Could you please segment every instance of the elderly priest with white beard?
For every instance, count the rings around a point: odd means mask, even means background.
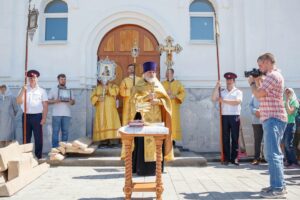
[[[143,65],[143,78],[138,81],[133,89],[131,97],[130,119],[137,119],[141,118],[146,123],[151,123],[164,122],[165,126],[169,128],[169,134],[163,145],[163,153],[165,161],[169,161],[174,159],[172,144],[171,129],[171,102],[169,97],[167,93],[162,85],[156,77],[156,66],[157,66],[155,62],[145,62]],[[150,136],[144,137],[136,137],[134,141],[133,162],[133,173],[137,173],[137,175],[148,176],[155,175],[156,163],[155,164],[156,158],[155,154],[156,150],[156,147],[154,138]],[[136,105],[139,103],[150,103],[149,110],[140,114],[141,113],[136,112]]]

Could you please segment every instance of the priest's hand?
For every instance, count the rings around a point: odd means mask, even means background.
[[[103,96],[99,96],[98,101],[103,102],[104,102],[104,97]]]
[[[155,93],[151,93],[148,95],[148,99],[152,100],[156,98],[156,94]]]
[[[108,85],[106,84],[107,85],[103,85],[103,87],[106,91],[108,89]]]
[[[175,97],[172,93],[171,89],[170,91],[169,89],[167,93],[170,99],[174,99]]]
[[[176,97],[176,96],[172,94],[170,95],[169,96],[170,99],[175,99]]]
[[[160,104],[160,100],[158,99],[153,99],[150,101],[151,105],[156,105]]]

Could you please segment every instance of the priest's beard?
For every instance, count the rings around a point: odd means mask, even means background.
[[[145,80],[150,83],[154,83],[155,81],[155,77],[149,78],[150,77],[145,77]]]

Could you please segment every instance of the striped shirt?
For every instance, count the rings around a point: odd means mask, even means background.
[[[261,121],[264,121],[270,118],[276,118],[282,121],[287,122],[287,114],[284,105],[283,99],[284,85],[284,81],[283,77],[280,72],[276,71],[278,70],[273,70],[272,72],[268,73],[265,79],[262,84],[261,89],[265,90],[267,94],[266,96],[259,99],[260,103],[260,111]]]

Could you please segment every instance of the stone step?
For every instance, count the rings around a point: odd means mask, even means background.
[[[66,157],[64,160],[60,161],[52,161],[48,159],[45,161],[52,166],[124,166],[124,161],[117,157],[86,157],[88,156],[82,157],[77,157],[73,156],[75,157]]]
[[[84,157],[120,157],[121,153],[121,148],[99,148],[92,154],[85,154],[87,155],[81,154],[75,154],[77,153],[68,154],[68,157],[79,157],[77,156]],[[176,157],[180,157],[181,153],[179,149],[175,148],[174,151],[174,156]]]
[[[219,152],[212,152],[208,153],[194,153],[199,156],[203,156],[207,161],[208,162],[221,162],[220,159],[221,161],[221,156]],[[252,162],[254,158],[253,156],[243,156],[239,158],[239,162],[243,163]]]
[[[60,161],[52,161],[48,159],[50,158],[46,158],[42,161],[49,163],[52,166],[124,166],[124,161],[120,159],[119,154],[120,156],[120,149],[98,149],[94,154],[90,155],[68,154],[68,155],[64,160]],[[199,166],[197,167],[207,166],[207,162],[205,158],[196,154],[192,152],[181,152],[178,150],[177,156],[176,156],[174,161],[166,163],[166,166]]]
[[[61,161],[54,161],[46,160],[46,162],[52,166],[124,166],[124,161],[116,157],[83,157],[85,158],[79,157],[68,157]],[[205,158],[201,157],[176,157],[174,161],[166,163],[166,166],[196,166],[200,167],[207,166],[207,162]]]

